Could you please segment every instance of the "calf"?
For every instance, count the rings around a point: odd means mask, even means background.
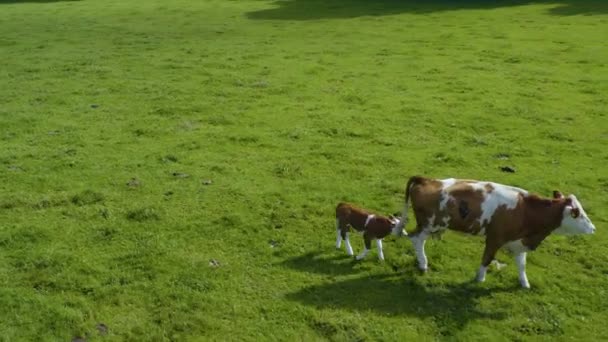
[[[485,237],[485,247],[477,277],[478,282],[484,281],[488,265],[492,262],[498,249],[504,247],[513,253],[518,266],[520,283],[525,289],[530,287],[525,271],[526,252],[535,250],[545,238],[553,232],[560,234],[592,234],[596,229],[585,212],[581,204],[573,194],[565,197],[558,191],[554,191],[553,198],[543,198],[522,189],[491,182],[453,179],[438,180],[416,176],[409,179],[405,191],[405,204],[402,216],[401,227],[407,223],[408,202],[411,197],[413,211],[416,219],[416,230],[409,235],[415,249],[420,270],[426,271],[428,266],[424,248],[425,241],[430,235],[448,229]]]
[[[371,240],[376,239],[379,259],[384,260],[382,245],[382,239],[391,233],[400,236],[404,231],[402,227],[396,228],[399,226],[400,220],[392,216],[388,217],[373,214],[365,210],[346,203],[339,203],[336,208],[336,227],[337,233],[336,248],[340,248],[343,239],[345,243],[348,255],[353,255],[353,251],[349,241],[348,232],[351,226],[357,231],[363,233],[365,247],[362,253],[355,258],[360,261],[367,255],[371,248]]]

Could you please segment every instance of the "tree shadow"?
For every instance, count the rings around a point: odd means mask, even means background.
[[[437,324],[441,335],[451,335],[462,329],[471,321],[479,319],[501,320],[508,316],[508,311],[494,308],[490,311],[479,309],[476,304],[480,298],[498,292],[512,292],[520,289],[516,287],[494,288],[485,288],[480,284],[473,282],[450,285],[442,285],[435,287],[422,285],[413,278],[403,279],[402,275],[391,274],[368,276],[320,285],[311,286],[287,295],[287,299],[320,308],[342,308],[361,311],[374,311],[384,315],[397,315],[414,316],[420,318],[432,317]]]
[[[10,4],[29,3],[45,3],[64,2],[73,2],[82,1],[80,0],[0,0],[0,4]]]
[[[274,20],[306,20],[352,18],[363,16],[379,16],[399,14],[403,13],[420,14],[471,9],[493,9],[533,4],[539,4],[556,5],[547,12],[553,15],[567,16],[572,15],[593,15],[608,14],[608,1],[600,0],[467,0],[429,0],[425,1],[407,0],[378,0],[374,1],[362,0],[281,0],[273,3],[278,7],[246,13],[249,19]]]

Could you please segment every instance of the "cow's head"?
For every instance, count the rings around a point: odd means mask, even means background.
[[[389,215],[389,219],[392,225],[392,234],[399,237],[406,235],[407,235],[407,233],[404,228],[404,226],[401,221],[401,218],[397,216],[399,214],[394,214],[396,215]]]
[[[562,215],[561,225],[554,232],[558,234],[572,235],[579,234],[593,234],[596,228],[588,217],[581,204],[573,194],[565,197],[558,191],[553,191],[553,197],[557,199],[563,199],[565,203],[564,209]]]

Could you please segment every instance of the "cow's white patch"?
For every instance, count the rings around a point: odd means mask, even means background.
[[[443,228],[447,228],[449,225],[450,217],[447,215],[446,215],[443,220]]]
[[[479,221],[480,226],[484,226],[488,221],[488,224],[499,206],[504,206],[505,208],[510,210],[516,208],[519,201],[519,197],[523,190],[520,189],[502,185],[497,183],[485,182],[480,182],[478,183],[472,183],[471,186],[476,190],[481,190],[484,195],[484,200],[481,204],[481,214]],[[488,193],[485,188],[486,183],[494,187],[492,192]]]
[[[367,227],[370,222],[375,218],[375,215],[371,214],[373,215],[368,215],[365,222],[364,227]]]
[[[341,232],[339,228],[337,229],[336,230],[336,248],[340,249],[342,240],[341,236]]]
[[[451,197],[447,192],[445,189],[441,191],[441,200],[439,204],[439,209],[442,211],[446,209],[448,201],[449,202],[451,198]]]
[[[384,259],[383,250],[382,241],[381,239],[377,239],[376,241],[378,252],[378,256],[379,260],[383,261]]]
[[[454,178],[450,178],[441,180],[439,181],[442,183],[443,189],[444,189],[456,183],[456,179]]]
[[[481,228],[478,233],[478,235],[483,236],[485,235],[485,227],[481,227]]]
[[[529,251],[529,248],[524,245],[523,244],[521,239],[519,240],[511,241],[505,244],[504,247],[505,248],[515,255]]]
[[[429,218],[428,227],[434,226],[435,222],[436,215],[434,214]]]

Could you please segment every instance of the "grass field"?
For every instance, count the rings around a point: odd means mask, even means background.
[[[608,340],[608,149],[608,1],[529,1],[299,0],[170,0],[0,1],[0,341],[103,340],[222,340],[249,341],[276,340],[463,340]],[[385,241],[386,262],[378,263],[375,251],[358,264],[334,247],[334,208],[338,201],[351,201],[386,214],[401,210],[406,179],[414,174],[494,180],[547,195],[555,188],[577,195],[599,230],[593,237],[550,237],[528,259],[529,291],[519,289],[516,266],[506,253],[498,256],[510,266],[490,273],[484,284],[471,283],[481,258],[482,240],[450,233],[426,244],[431,271],[423,276],[416,271],[412,246],[406,239]],[[363,241],[355,235],[352,245],[360,252]],[[512,166],[517,173],[501,173],[500,166]]]

